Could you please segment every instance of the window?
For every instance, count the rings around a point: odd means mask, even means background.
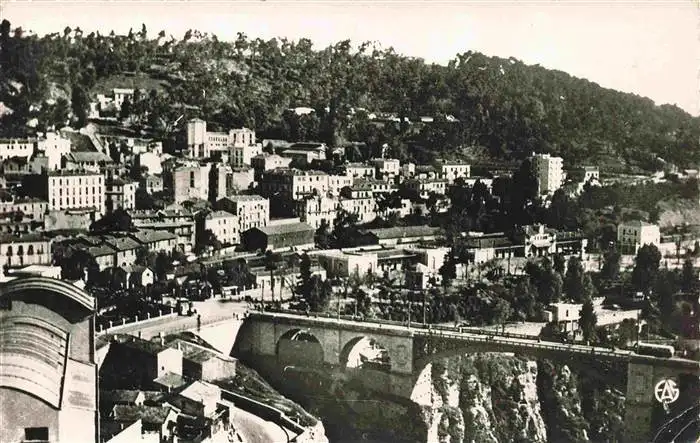
[[[25,428],[25,441],[49,441],[49,436],[48,427],[33,427],[31,428]]]

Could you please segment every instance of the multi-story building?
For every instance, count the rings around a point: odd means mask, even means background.
[[[128,235],[150,251],[155,252],[171,252],[177,245],[178,236],[167,231],[147,230],[128,233]]]
[[[355,179],[351,176],[343,175],[328,175],[328,193],[334,196],[338,196],[343,188],[347,187],[352,186]]]
[[[416,165],[413,163],[408,162],[410,163],[404,163],[401,167],[401,175],[404,179],[411,178],[415,176],[416,170]]]
[[[354,180],[353,187],[363,188],[367,188],[371,190],[373,195],[384,194],[389,194],[393,192],[398,191],[398,187],[389,181],[380,180],[367,178],[359,178]]]
[[[0,266],[17,267],[32,265],[51,265],[51,250],[52,240],[37,233],[30,233],[22,235],[14,235],[6,234],[0,235]]]
[[[251,158],[251,165],[255,170],[255,178],[258,179],[261,177],[263,172],[279,168],[288,168],[292,160],[291,158],[273,154],[262,153]]]
[[[344,188],[341,192],[341,196],[339,202],[342,209],[351,214],[355,214],[358,218],[358,222],[363,223],[367,223],[373,221],[377,216],[377,204],[370,187],[353,187]]]
[[[327,157],[327,152],[328,148],[324,143],[306,142],[299,142],[291,145],[282,151],[281,155],[286,157],[299,158],[306,158],[309,163],[314,160],[325,160]]]
[[[210,230],[219,241],[224,244],[236,244],[240,242],[239,219],[237,215],[221,210],[220,210],[209,213],[204,220],[204,230]]]
[[[328,180],[328,174],[321,171],[304,171],[292,168],[278,169],[264,172],[260,184],[260,191],[263,196],[270,197],[275,197],[287,201],[291,201],[299,199],[304,196],[313,194],[322,195],[329,191]]]
[[[532,165],[538,184],[538,194],[549,194],[553,193],[562,186],[564,178],[563,167],[563,159],[560,157],[555,157],[548,154],[533,154],[531,158]]]
[[[400,174],[401,170],[400,160],[396,159],[376,158],[369,161],[375,166],[376,177],[380,178],[384,180],[392,180]]]
[[[222,210],[237,216],[239,221],[239,226],[238,231],[239,233],[255,227],[267,226],[270,219],[270,207],[269,200],[258,195],[232,195],[221,199],[217,201],[215,206],[217,210]]]
[[[295,215],[299,217],[302,222],[304,222],[317,229],[325,222],[326,226],[332,227],[337,215],[339,202],[336,198],[324,196],[308,196],[296,202]]]
[[[132,220],[135,226],[142,230],[166,231],[178,236],[177,245],[180,250],[186,252],[190,251],[195,242],[196,225],[193,213],[183,208],[178,208],[158,210],[159,211],[147,210],[141,210],[131,211]]]
[[[175,203],[179,203],[191,199],[200,199],[207,200],[209,191],[209,174],[210,170],[209,165],[188,165],[175,168],[170,175],[171,180],[170,187]]]
[[[435,164],[435,166],[440,178],[447,180],[448,183],[452,183],[458,178],[469,178],[471,172],[470,165],[463,162],[457,161],[438,160]]]
[[[115,107],[120,111],[123,105],[126,100],[133,100],[134,93],[134,89],[124,88],[113,88],[113,100]]]
[[[193,119],[187,122],[187,142],[188,156],[194,158],[207,158],[211,156],[214,151],[229,153],[233,166],[241,166],[245,164],[250,164],[250,159],[254,156],[259,154],[262,150],[260,146],[255,144],[255,131],[246,128],[232,129],[227,133],[221,132],[208,132],[206,121],[199,119]]]
[[[106,210],[111,211],[120,208],[126,210],[130,210],[135,209],[135,193],[139,183],[124,180],[120,178],[115,178],[111,180],[107,180],[105,187]]]
[[[230,161],[233,167],[250,166],[253,157],[260,155],[262,152],[262,145],[254,143],[255,138],[255,133],[252,131],[245,128],[241,130],[232,130],[235,131],[245,131],[253,134],[247,138],[253,137],[253,144],[244,145],[239,142],[235,142],[229,149]]]
[[[149,195],[154,193],[163,191],[164,187],[163,178],[161,175],[153,175],[149,174],[142,178],[139,184],[140,188],[145,190]]]
[[[361,163],[349,163],[345,166],[346,174],[347,175],[354,178],[362,177],[371,178],[375,178],[375,169],[373,166]]]
[[[97,172],[81,171],[60,170],[48,173],[47,178],[47,188],[46,192],[49,210],[84,209],[90,209],[98,212],[103,215],[106,211],[105,192],[105,179],[103,175]]]
[[[231,185],[230,192],[238,192],[250,189],[255,181],[255,172],[253,168],[248,166],[241,166],[232,168],[230,179]]]
[[[19,157],[29,159],[34,152],[35,144],[35,139],[0,139],[0,162],[13,157]]]
[[[133,265],[135,263],[137,256],[137,250],[143,246],[140,243],[129,236],[119,237],[108,236],[104,238],[104,243],[114,249],[115,253],[115,266],[122,267]]]
[[[410,179],[403,182],[403,184],[407,189],[415,191],[419,197],[424,199],[428,198],[430,194],[444,195],[446,194],[448,182],[444,179]]]
[[[583,179],[583,183],[595,183],[599,182],[600,178],[600,174],[598,166],[584,166],[583,169],[584,176]]]
[[[11,214],[21,213],[26,217],[38,221],[42,221],[48,209],[48,202],[46,201],[34,198],[15,198],[11,201],[0,201],[0,217]]]
[[[62,167],[69,170],[81,170],[93,172],[103,172],[112,167],[113,161],[109,156],[101,152],[70,152],[62,157]]]
[[[61,168],[61,160],[63,156],[68,154],[71,150],[71,143],[69,139],[63,137],[59,134],[54,132],[47,132],[44,138],[37,139],[37,148],[39,152],[43,152],[47,159],[47,170],[52,171]]]
[[[621,223],[617,229],[617,238],[618,244],[623,253],[636,254],[637,250],[642,246],[648,244],[654,245],[658,247],[660,244],[660,231],[658,225],[651,224],[640,220],[636,220]]]

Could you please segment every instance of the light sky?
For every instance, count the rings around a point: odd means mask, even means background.
[[[41,34],[62,31],[66,26],[79,27],[87,34],[92,31],[126,33],[131,26],[137,32],[145,22],[150,35],[154,36],[162,29],[180,39],[188,28],[212,34],[223,40],[234,40],[238,31],[254,38],[286,37],[291,39],[310,38],[318,48],[348,38],[356,42],[372,40],[406,55],[421,57],[430,62],[445,63],[459,53],[471,50],[494,56],[514,57],[530,64],[538,64],[588,79],[606,87],[650,97],[658,104],[667,103],[675,104],[694,115],[700,114],[700,0],[671,0],[650,2],[613,0],[601,1],[492,1],[488,2],[431,0],[415,1],[355,1],[337,0],[315,1],[289,1],[120,0],[50,1],[0,0],[0,17],[9,19],[12,25]]]

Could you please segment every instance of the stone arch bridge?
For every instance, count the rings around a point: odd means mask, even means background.
[[[457,328],[429,328],[421,324],[411,328],[401,324],[358,321],[340,318],[320,317],[288,312],[252,312],[244,321],[236,339],[234,354],[243,359],[259,357],[274,357],[281,367],[296,356],[304,360],[308,366],[321,367],[345,368],[353,348],[363,339],[378,343],[387,355],[383,377],[365,377],[370,384],[373,378],[376,383],[371,388],[400,398],[413,399],[415,386],[422,371],[428,363],[442,357],[482,352],[497,352],[521,354],[536,358],[545,358],[570,362],[612,361],[627,366],[627,389],[625,423],[631,441],[647,441],[651,432],[653,411],[656,406],[654,391],[656,383],[667,378],[698,378],[700,374],[700,362],[675,358],[659,358],[636,354],[628,350],[618,350],[575,344],[541,342],[531,337],[480,331],[464,331]]]

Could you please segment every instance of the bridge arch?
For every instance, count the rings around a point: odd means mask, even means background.
[[[392,361],[389,349],[379,341],[370,336],[358,336],[347,341],[340,352],[339,363],[343,369],[350,368],[358,368],[372,369],[390,372],[392,367]]]
[[[278,339],[276,346],[276,355],[280,363],[304,367],[309,366],[322,366],[324,362],[324,351],[320,339],[308,329],[295,328],[287,331]]]

